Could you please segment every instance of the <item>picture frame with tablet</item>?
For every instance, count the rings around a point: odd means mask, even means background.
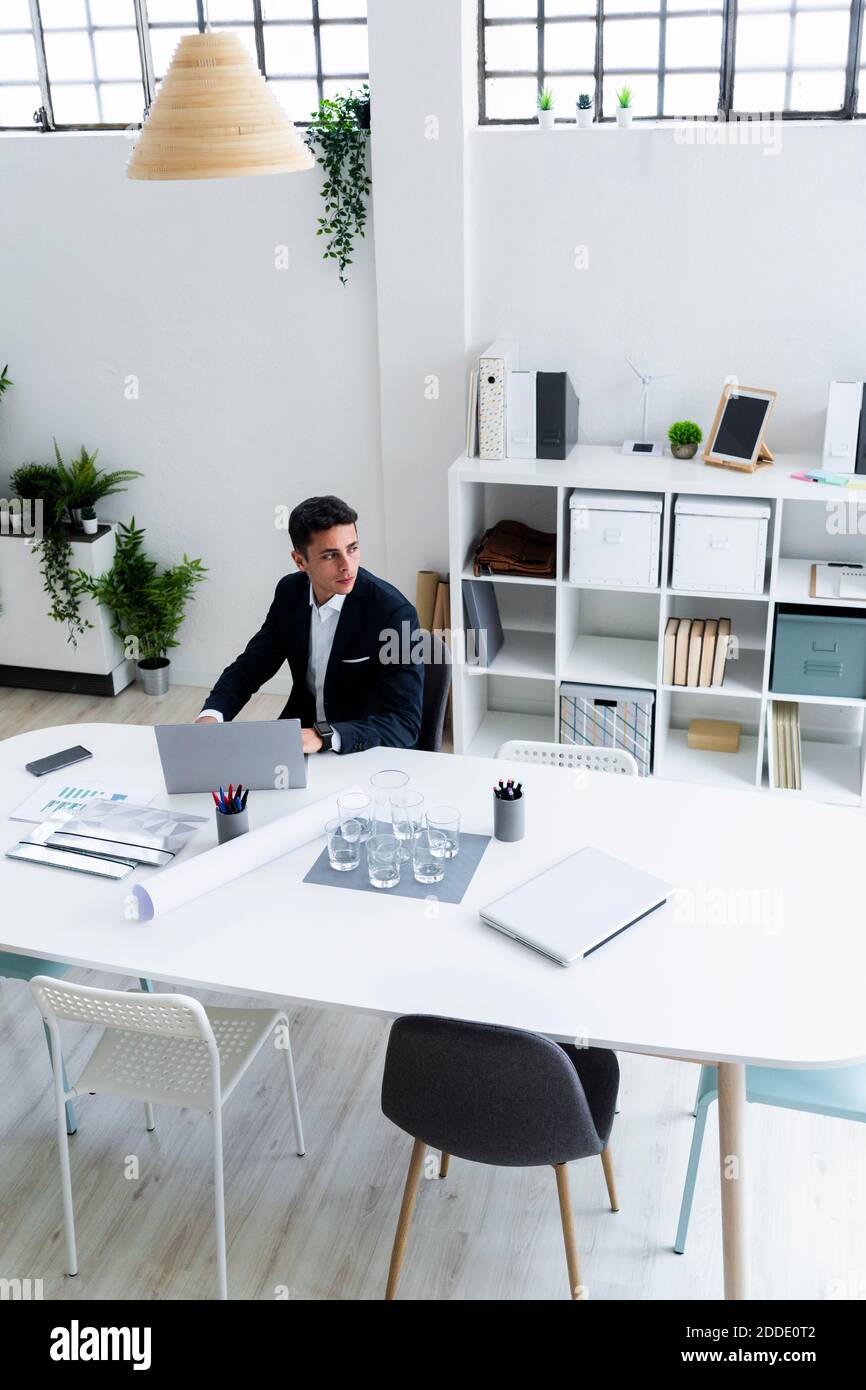
[[[748,387],[727,383],[723,389],[703,455],[706,464],[751,472],[773,463],[773,455],[764,441],[778,393],[773,390]]]

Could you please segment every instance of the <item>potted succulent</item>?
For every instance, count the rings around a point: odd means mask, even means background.
[[[626,84],[619,89],[616,94],[617,101],[616,118],[618,125],[622,127],[630,127],[633,119],[633,107],[632,103],[633,97],[632,89]]]
[[[555,120],[555,96],[552,88],[545,86],[539,90],[538,101],[538,123],[540,129],[549,130],[554,128]]]
[[[671,447],[671,453],[674,458],[685,460],[694,458],[703,436],[700,427],[694,422],[687,420],[672,423],[668,431],[668,437]]]
[[[577,124],[579,128],[588,128],[592,125],[594,116],[593,105],[590,95],[586,93],[581,93],[578,98],[576,114],[577,120]]]
[[[97,534],[98,528],[98,521],[95,509],[91,506],[86,506],[81,509],[81,520],[83,528],[85,534],[92,535]]]
[[[168,690],[170,661],[167,655],[169,649],[178,646],[177,634],[184,620],[186,604],[207,572],[199,559],[191,560],[185,555],[180,563],[158,574],[156,564],[144,551],[144,528],[137,528],[133,517],[129,524],[119,523],[116,551],[111,568],[93,579],[81,570],[76,575],[82,589],[113,613],[112,629],[123,641],[128,659],[135,659],[146,695],[163,695]]]

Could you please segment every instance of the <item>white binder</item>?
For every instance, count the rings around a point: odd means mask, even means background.
[[[536,371],[512,371],[507,372],[506,413],[507,458],[536,458]]]
[[[506,375],[509,370],[515,370],[518,365],[518,345],[516,340],[496,340],[481,356],[479,362],[479,455],[481,459],[495,460],[506,457]]]
[[[827,471],[841,473],[854,473],[855,469],[863,390],[863,382],[830,382],[822,462],[822,468]]]

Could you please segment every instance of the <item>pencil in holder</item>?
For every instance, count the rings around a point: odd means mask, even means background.
[[[247,809],[234,813],[224,813],[215,807],[218,844],[224,844],[241,836],[249,830],[249,813]]]
[[[525,830],[525,797],[522,795],[512,800],[494,796],[494,837],[498,840],[505,842],[513,842],[521,840],[524,836]]]

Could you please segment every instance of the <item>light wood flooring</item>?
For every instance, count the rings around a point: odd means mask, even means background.
[[[381,1299],[411,1143],[380,1114],[379,1093],[388,1026],[380,1020],[303,1008],[292,1015],[294,1050],[307,1145],[305,1158],[294,1155],[283,1065],[265,1048],[226,1108],[224,1120],[229,1289],[237,1299]],[[39,1018],[24,983],[0,983],[0,1278],[43,1279],[45,1299],[197,1299],[215,1296],[209,1123],[205,1116],[158,1108],[156,1133],[145,1133],[142,1107],[108,1097],[85,1098],[79,1105],[79,1130],[71,1144],[81,1274],[72,1281],[63,1275],[64,1252],[49,1066]],[[624,1056],[621,1110],[611,1137],[621,1212],[610,1214],[599,1160],[572,1164],[571,1181],[583,1281],[591,1299],[716,1299],[722,1295],[715,1112],[707,1129],[687,1252],[682,1258],[671,1253],[692,1127],[689,1111],[698,1073],[691,1065]],[[866,1298],[866,1126],[757,1107],[749,1107],[754,1298]],[[423,1181],[397,1296],[404,1299],[564,1299],[569,1293],[553,1170],[494,1170],[453,1160],[447,1179]],[[0,739],[33,727],[104,720],[133,723],[192,718],[201,705],[203,691],[177,688],[156,702],[132,687],[113,700],[0,689]],[[259,696],[245,710],[246,717],[274,717],[283,698]],[[73,1078],[90,1050],[83,1032],[67,1057]],[[87,982],[116,986],[117,978],[76,971]],[[126,1177],[129,1155],[139,1159],[139,1180]]]

